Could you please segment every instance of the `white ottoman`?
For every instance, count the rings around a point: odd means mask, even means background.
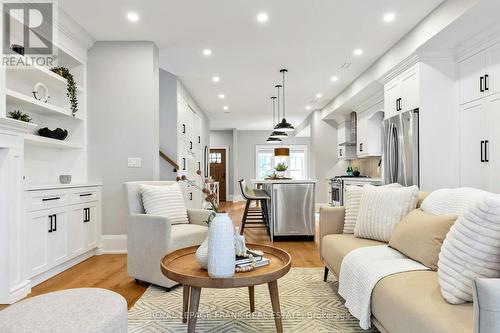
[[[34,333],[68,333],[72,332],[79,333],[127,333],[127,302],[122,296],[109,290],[94,288],[81,288],[77,289],[70,289],[46,294],[24,300],[9,307],[0,312],[0,333]]]

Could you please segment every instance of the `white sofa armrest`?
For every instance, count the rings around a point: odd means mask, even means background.
[[[160,259],[167,253],[171,235],[171,222],[169,218],[161,216],[142,214],[131,214],[128,221],[127,244],[127,262],[128,274],[133,277],[140,280],[146,280],[161,286],[166,286],[167,281],[161,272],[160,267]]]
[[[474,333],[493,333],[500,332],[500,279],[496,278],[476,278],[473,283],[474,321]]]
[[[195,224],[204,226],[208,226],[207,221],[208,221],[209,217],[213,212],[214,211],[202,209],[187,209],[188,219],[190,224]]]

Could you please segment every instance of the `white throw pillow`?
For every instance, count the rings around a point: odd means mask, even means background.
[[[448,215],[450,214],[460,216],[466,212],[472,205],[481,200],[492,195],[492,193],[477,189],[471,188],[456,188],[452,189],[442,189],[431,192],[424,200],[421,205],[421,209],[425,212],[437,215]]]
[[[418,197],[418,186],[394,188],[396,187],[377,187],[369,185],[365,185],[365,189],[361,198],[360,207],[354,233],[356,237],[371,239],[388,242],[396,225],[412,210],[416,208]]]
[[[150,185],[141,185],[140,188],[143,204],[146,214],[169,217],[171,224],[184,224],[189,223],[186,207],[181,188],[178,183],[174,183],[171,185],[164,185],[160,186]]]
[[[438,266],[438,273],[441,292],[446,301],[452,304],[459,304],[473,301],[472,291],[473,281],[476,277],[489,278],[500,278],[500,195],[490,195],[489,197],[478,202],[470,207],[455,223],[451,228],[444,241],[439,255]]]
[[[347,186],[346,188],[344,200],[345,214],[343,232],[345,234],[353,234],[358,216],[361,199],[365,187],[359,186]],[[403,187],[399,184],[395,183],[382,186],[383,187]]]

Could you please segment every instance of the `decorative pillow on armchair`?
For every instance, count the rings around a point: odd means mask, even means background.
[[[174,183],[171,185],[164,185],[160,186],[150,185],[141,185],[140,188],[144,209],[146,214],[162,216],[168,217],[172,224],[185,224],[189,223],[184,199],[181,188],[178,183]]]
[[[361,198],[360,207],[354,233],[355,237],[371,239],[388,242],[396,225],[412,210],[416,208],[419,190],[417,186],[395,188],[393,187],[377,187],[369,185],[365,185],[363,194]]]
[[[452,304],[459,304],[473,301],[473,279],[478,278],[500,278],[500,196],[496,195],[491,196],[478,202],[459,218],[450,230],[445,239],[439,256],[438,267],[438,276],[442,294],[446,301]]]

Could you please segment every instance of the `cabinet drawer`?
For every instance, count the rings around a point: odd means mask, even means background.
[[[70,204],[70,196],[68,190],[58,189],[53,190],[37,191],[30,191],[26,192],[25,209],[29,212],[58,207]]]
[[[99,201],[101,196],[100,193],[100,189],[96,187],[87,187],[83,188],[78,188],[72,189],[71,198],[72,203],[76,204],[95,201]]]

